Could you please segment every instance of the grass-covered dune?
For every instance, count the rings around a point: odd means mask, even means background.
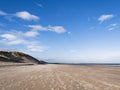
[[[40,64],[44,64],[47,62],[40,60],[39,60],[27,54],[20,52],[12,51],[14,52],[4,51],[0,51],[0,62],[8,62],[21,63],[27,63]]]

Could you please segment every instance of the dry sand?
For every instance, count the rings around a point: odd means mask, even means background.
[[[88,66],[62,65],[32,65],[30,66],[24,66],[0,67],[0,90],[120,90],[120,67],[106,66]]]

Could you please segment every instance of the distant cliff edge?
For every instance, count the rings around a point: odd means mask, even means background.
[[[39,60],[27,54],[21,52],[11,51],[12,52],[6,51],[0,51],[0,62],[8,62],[21,63],[25,63],[38,64],[44,64],[47,62],[40,60]]]

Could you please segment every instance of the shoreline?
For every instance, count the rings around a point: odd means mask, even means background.
[[[120,64],[116,64],[112,63],[114,64],[110,63],[108,63],[104,64],[106,63],[100,64],[102,63],[98,64],[100,63],[86,63],[76,64],[62,63],[47,63],[48,66],[49,65],[64,65],[77,66],[109,66],[120,67]],[[0,62],[0,69],[1,67],[5,67],[18,66],[23,66],[36,65],[46,65],[46,64],[40,64],[26,63],[13,63],[9,62],[11,63],[7,62]]]

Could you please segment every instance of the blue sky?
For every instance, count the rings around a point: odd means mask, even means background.
[[[120,5],[120,1],[118,0],[62,0],[0,0],[0,49],[3,50],[16,50],[24,52],[32,55],[40,59],[44,59],[50,62],[70,62],[74,63],[81,62],[98,62],[102,63],[107,62],[111,63],[112,62],[120,63],[120,11],[119,7]]]

